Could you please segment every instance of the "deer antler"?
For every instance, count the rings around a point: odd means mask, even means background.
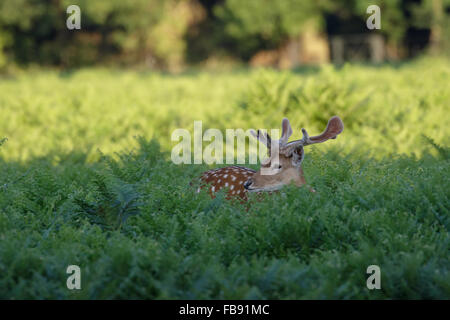
[[[278,143],[280,148],[281,148],[287,145],[289,137],[291,136],[293,132],[289,121],[286,117],[282,121],[282,134],[280,139],[278,140],[274,140],[273,143]],[[270,136],[267,132],[262,132],[261,130],[257,130],[257,131],[252,130],[250,131],[253,136],[267,147],[269,154],[271,153],[272,140]]]
[[[293,141],[288,143],[279,151],[282,152],[287,156],[291,154],[296,148],[314,144],[324,142],[330,139],[336,139],[337,135],[343,131],[344,127],[342,120],[338,116],[334,116],[329,119],[326,129],[319,135],[310,138],[306,130],[307,129],[302,128],[303,135],[302,139]]]
[[[270,150],[272,141],[271,142],[271,138],[269,134],[258,129],[256,132],[254,130],[250,130],[250,133],[258,140],[262,143]]]

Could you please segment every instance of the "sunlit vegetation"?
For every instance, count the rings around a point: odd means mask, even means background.
[[[329,66],[281,72],[263,69],[217,73],[193,72],[179,75],[88,69],[67,73],[52,71],[31,71],[0,81],[0,298],[92,298],[279,299],[320,298],[384,299],[411,298],[450,298],[449,221],[449,142],[450,63],[445,60],[422,59],[408,64],[372,66],[345,65],[340,68]],[[209,167],[205,165],[175,165],[170,161],[171,133],[176,128],[192,129],[194,120],[203,120],[203,128],[278,128],[282,117],[287,116],[295,127],[293,139],[301,136],[300,128],[305,126],[310,134],[320,133],[331,115],[339,115],[345,123],[345,130],[337,140],[307,148],[304,166],[307,181],[318,191],[314,194],[304,188],[286,187],[279,193],[247,205],[227,201],[221,195],[212,201],[206,193],[197,194],[189,183]],[[79,265],[82,273],[82,290],[68,290],[66,268],[72,264]],[[381,290],[368,290],[366,268],[370,265],[381,266]]]

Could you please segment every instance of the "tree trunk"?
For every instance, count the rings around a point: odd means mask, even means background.
[[[440,53],[442,46],[442,33],[443,35],[442,25],[444,16],[444,12],[442,0],[432,0],[432,18],[431,27],[430,44],[430,48],[431,52],[436,53]]]

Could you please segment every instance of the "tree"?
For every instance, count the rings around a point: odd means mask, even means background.
[[[112,60],[127,63],[136,63],[151,62],[169,68],[178,68],[183,63],[185,52],[184,35],[187,29],[195,20],[201,10],[196,0],[136,0],[132,1],[118,0],[99,1],[81,0],[55,0],[49,1],[27,0],[0,0],[0,64],[7,54],[15,61],[22,64],[35,63],[70,67],[92,64]],[[78,5],[81,10],[81,30],[68,30],[65,23],[67,18],[66,8],[71,5]]]
[[[269,49],[278,47],[288,39],[300,35],[304,30],[306,26],[321,30],[324,26],[323,16],[321,11],[328,1],[296,0],[275,1],[267,0],[248,0],[244,1],[236,0],[228,0],[222,5],[217,6],[214,11],[216,15],[223,23],[225,27],[225,35],[240,45],[234,48],[235,54],[242,57],[246,60],[250,58],[253,54],[262,48]]]
[[[411,4],[411,10],[413,14],[412,25],[421,28],[429,28],[431,33],[430,36],[430,50],[434,53],[439,53],[448,52],[450,49],[450,0],[422,0],[420,4]]]

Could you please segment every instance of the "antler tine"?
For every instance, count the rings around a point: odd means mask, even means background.
[[[289,121],[288,118],[283,118],[281,125],[282,127],[282,134],[279,140],[280,144],[280,146],[285,146],[288,142],[289,138],[292,134],[293,132]]]
[[[306,130],[307,129],[302,128],[301,130],[303,135],[302,139],[292,141],[288,143],[283,146],[282,151],[284,154],[288,155],[296,148],[300,146],[304,146],[310,144],[312,144],[312,142],[309,137],[309,135]]]
[[[250,131],[250,132],[256,139],[262,143],[270,150],[271,144],[271,140],[270,136],[266,133],[258,129],[256,132],[253,130]]]
[[[283,149],[283,153],[288,156],[292,153],[294,149],[301,146],[305,146],[314,144],[324,142],[330,139],[336,139],[337,135],[338,135],[343,131],[344,127],[342,120],[338,116],[334,116],[329,120],[326,128],[324,132],[317,136],[311,137],[307,133],[306,129],[302,128],[301,130],[303,134],[302,139],[293,141],[288,143]]]
[[[301,130],[303,135],[302,139],[300,140],[300,144],[296,146],[305,146],[313,143],[310,138],[308,133],[307,133],[306,129],[302,128]]]

